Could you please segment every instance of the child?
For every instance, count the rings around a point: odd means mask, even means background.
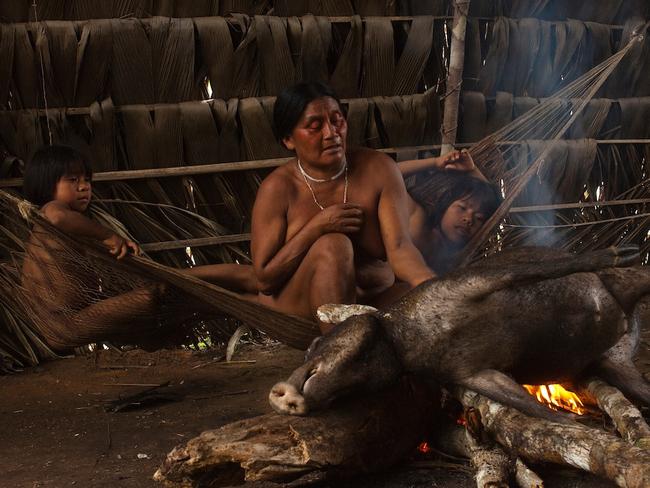
[[[133,241],[124,238],[84,215],[89,205],[92,194],[92,170],[81,154],[71,147],[61,145],[43,146],[36,152],[26,168],[23,187],[26,198],[41,208],[41,215],[55,226],[70,234],[97,240],[107,247],[110,253],[121,259],[126,255],[129,249],[139,256],[141,248]]]
[[[112,283],[110,270],[99,274],[96,266],[91,265],[81,249],[75,249],[36,223],[26,244],[21,277],[24,297],[46,343],[55,351],[66,352],[75,347],[90,343],[111,340],[122,340],[133,344],[133,337],[142,337],[147,328],[159,328],[157,304],[161,290],[160,286],[142,281],[131,287],[118,286]],[[136,243],[120,236],[85,215],[92,195],[91,186],[92,171],[88,164],[76,150],[68,146],[54,145],[40,148],[27,166],[24,177],[24,195],[33,203],[41,207],[41,216],[67,234],[95,240],[103,244],[111,254],[121,259],[130,251],[137,255],[141,250]]]
[[[444,171],[435,169],[430,171],[427,180],[410,188],[409,193],[413,201],[409,222],[411,235],[415,244],[421,252],[426,261],[439,276],[446,274],[457,265],[457,259],[465,246],[494,212],[502,200],[495,186],[484,180],[470,175],[466,172],[455,170]]]

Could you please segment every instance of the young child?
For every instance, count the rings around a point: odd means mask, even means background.
[[[478,231],[489,217],[495,212],[501,201],[497,188],[483,179],[478,178],[463,171],[432,169],[425,181],[412,186],[409,190],[412,201],[409,224],[411,235],[415,244],[422,253],[425,260],[439,276],[446,274],[457,265],[457,259],[468,242]]]
[[[110,253],[122,260],[129,250],[138,255],[140,254],[140,247],[131,240],[126,239],[87,217],[85,213],[88,208],[92,194],[92,170],[81,154],[71,147],[59,145],[41,147],[34,155],[26,168],[23,188],[26,198],[40,208],[42,216],[55,226],[70,234],[97,240],[107,247]]]
[[[161,292],[160,286],[143,282],[126,289],[111,283],[110,272],[102,277],[84,256],[84,251],[71,246],[45,229],[42,225],[36,224],[25,247],[21,278],[24,296],[45,341],[55,351],[66,352],[75,347],[90,343],[115,339],[133,343],[129,338],[141,336],[146,327],[158,328],[157,301]],[[27,166],[24,177],[24,194],[31,202],[40,207],[41,216],[67,234],[99,241],[118,259],[122,259],[129,251],[140,254],[138,245],[89,218],[86,214],[92,195],[92,170],[80,153],[68,146],[53,145],[39,149]]]

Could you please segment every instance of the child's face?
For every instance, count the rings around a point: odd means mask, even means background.
[[[477,232],[485,221],[485,216],[481,211],[480,201],[470,196],[454,201],[448,208],[444,214],[441,221],[440,226],[441,231],[445,238],[455,244],[464,246]]]
[[[59,179],[55,188],[53,199],[66,204],[73,210],[81,212],[85,211],[90,203],[91,193],[91,182],[90,178],[83,174],[81,175],[65,175]]]

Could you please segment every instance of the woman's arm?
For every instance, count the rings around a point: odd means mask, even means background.
[[[360,229],[362,221],[362,212],[358,205],[349,203],[330,206],[314,215],[296,234],[286,241],[286,236],[288,224],[287,217],[289,202],[289,186],[282,174],[272,174],[263,182],[258,191],[253,209],[251,249],[253,262],[260,289],[263,293],[271,293],[282,287],[296,271],[306,254],[319,237],[329,232],[352,233]]]
[[[428,158],[404,161],[397,163],[399,169],[403,177],[407,177],[419,172],[434,168],[441,169],[448,169],[467,172],[472,176],[487,182],[485,177],[476,166],[470,154],[466,149],[460,151],[452,151],[442,156]]]
[[[384,184],[379,201],[379,215],[380,229],[388,260],[397,278],[408,283],[413,287],[427,280],[435,277],[435,273],[428,267],[419,251],[413,243],[409,233],[408,220],[408,197],[402,176],[391,160],[386,156],[386,161],[382,161],[381,165],[377,162],[375,168],[382,168],[382,177]],[[376,157],[383,159],[383,154]]]
[[[57,201],[51,201],[42,207],[41,212],[44,217],[56,227],[69,234],[92,239],[100,241],[109,249],[110,253],[115,255],[119,259],[123,258],[127,253],[130,248],[137,256],[141,252],[139,246],[134,242],[128,239],[123,238],[109,229],[78,212]]]

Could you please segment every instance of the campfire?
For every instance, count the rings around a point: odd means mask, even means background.
[[[401,459],[442,454],[468,458],[475,470],[477,487],[508,486],[508,479],[516,478],[520,486],[540,487],[544,483],[525,463],[561,463],[611,479],[620,486],[642,488],[650,485],[650,429],[639,411],[616,389],[593,377],[578,386],[581,398],[559,385],[524,386],[550,408],[584,414],[594,401],[610,419],[619,435],[579,423],[563,424],[527,416],[513,408],[502,405],[472,391],[460,388],[443,405],[418,383],[404,382],[397,387],[374,396],[351,399],[336,407],[310,417],[296,417],[271,414],[233,423],[205,433],[172,451],[154,477],[168,486],[201,486],[201,480],[208,476],[216,486],[228,486],[233,476],[251,481],[287,481],[302,477],[364,473],[386,468]],[[434,434],[423,432],[433,419],[438,423]]]
[[[552,384],[548,385],[522,385],[525,389],[541,403],[546,405],[553,410],[565,410],[580,415],[584,415],[586,410],[582,401],[576,394],[566,389],[561,384]]]

